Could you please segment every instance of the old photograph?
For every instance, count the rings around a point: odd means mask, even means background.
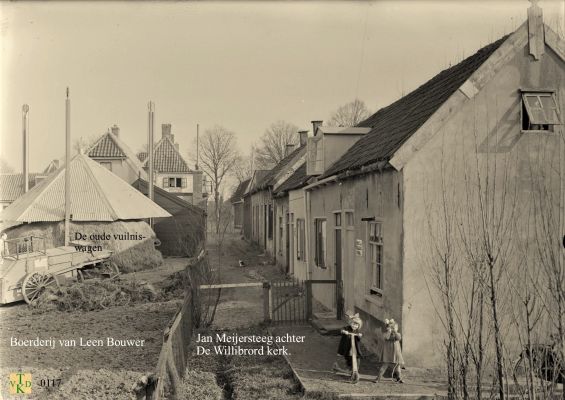
[[[1,30],[0,111],[0,399],[217,400],[365,399],[557,400],[565,397],[565,0],[180,1],[0,1]]]

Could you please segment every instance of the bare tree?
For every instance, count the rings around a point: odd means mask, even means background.
[[[236,137],[234,133],[221,126],[217,125],[212,128],[205,131],[204,135],[200,137],[200,166],[204,173],[209,177],[214,195],[215,214],[215,230],[218,235],[220,232],[220,211],[221,207],[220,200],[220,195],[224,179],[227,175],[232,173],[234,167],[240,158],[236,146]]]
[[[1,158],[0,159],[0,173],[13,173],[14,171],[13,167],[5,160]]]
[[[260,140],[260,144],[256,150],[255,162],[260,165],[264,166],[276,164],[286,156],[287,149],[287,145],[296,145],[298,142],[298,127],[285,121],[280,120],[273,123],[266,130]],[[257,165],[254,169],[258,169]]]
[[[350,127],[355,126],[364,120],[369,117],[370,113],[364,102],[358,99],[356,99],[340,107],[332,113],[327,121],[327,125],[329,126]]]
[[[99,138],[99,136],[89,135],[91,136],[86,137],[82,136],[78,138],[73,141],[72,148],[73,154],[77,154],[82,152],[86,152]]]
[[[250,154],[244,155],[240,155],[237,162],[235,164],[232,173],[237,182],[236,186],[242,182],[250,178],[252,174],[254,169],[262,169],[257,164],[254,159],[255,153],[254,155],[255,150],[252,146]]]

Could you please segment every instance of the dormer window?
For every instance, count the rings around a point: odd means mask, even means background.
[[[555,125],[561,124],[560,114],[554,91],[522,91],[522,106],[521,115],[522,131],[553,131]]]

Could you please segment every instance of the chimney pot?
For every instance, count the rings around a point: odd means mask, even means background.
[[[320,127],[322,125],[323,121],[321,120],[313,120],[315,121],[310,121],[312,122],[313,130],[313,136],[316,136],[317,134],[318,127]]]
[[[162,138],[168,137],[174,144],[174,135],[170,132],[172,131],[172,127],[170,123],[166,123],[168,124],[162,124]]]
[[[288,144],[286,144],[285,152],[285,156],[289,155],[292,152],[295,145],[290,143]]]
[[[114,134],[117,137],[119,137],[120,128],[115,124],[111,127],[111,131],[113,135]]]
[[[302,131],[298,131],[299,136],[299,140],[300,146],[302,146],[306,145],[308,136],[308,131],[306,130],[300,130]]]
[[[171,135],[171,124],[162,124],[162,137],[167,137],[165,136]]]

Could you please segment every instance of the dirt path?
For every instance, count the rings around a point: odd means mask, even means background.
[[[271,259],[264,254],[258,247],[231,236],[227,236],[222,247],[213,242],[208,245],[209,259],[211,267],[219,273],[219,283],[239,283],[258,282],[285,279],[285,276],[279,268],[271,263]],[[263,309],[263,292],[261,286],[251,288],[238,288],[222,289],[220,300],[212,328],[219,329],[232,329],[243,328],[260,324],[264,320]],[[244,267],[239,266],[240,259],[244,263]],[[213,296],[218,292],[214,291],[209,296]]]

